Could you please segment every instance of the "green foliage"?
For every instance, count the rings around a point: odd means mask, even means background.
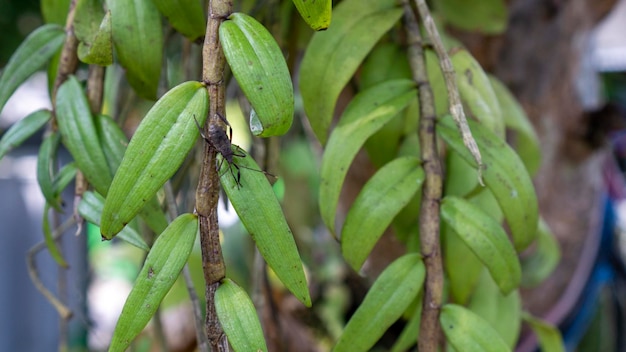
[[[150,321],[190,257],[199,226],[196,214],[164,216],[163,186],[174,195],[174,208],[167,204],[171,215],[184,206],[191,212],[197,176],[200,127],[209,122],[204,140],[221,153],[217,165],[220,185],[260,254],[280,282],[305,306],[333,307],[333,313],[315,308],[310,312],[329,326],[322,339],[336,351],[365,351],[392,344],[378,341],[394,322],[408,320],[391,350],[405,350],[418,340],[426,266],[419,253],[421,212],[422,188],[441,180],[444,197],[433,201],[441,216],[441,252],[446,282],[440,321],[448,345],[460,351],[508,351],[515,346],[524,319],[538,335],[544,349],[563,350],[558,330],[521,311],[520,285],[535,286],[552,273],[560,257],[557,241],[540,218],[532,178],[541,162],[538,138],[522,108],[502,82],[486,74],[476,59],[440,27],[451,59],[468,123],[483,158],[484,188],[478,180],[476,167],[449,113],[448,95],[437,57],[429,48],[425,50],[427,82],[414,82],[409,62],[402,8],[396,0],[342,0],[333,10],[331,0],[289,2],[279,11],[260,11],[253,0],[240,4],[257,18],[237,11],[220,20],[219,41],[229,68],[223,73],[224,87],[235,79],[241,92],[227,91],[230,116],[237,97],[255,137],[281,136],[286,142],[255,143],[254,149],[268,152],[258,163],[282,174],[278,197],[254,157],[230,142],[228,116],[216,127],[217,116],[208,116],[209,100],[215,82],[199,83],[200,48],[188,46],[201,42],[207,23],[200,0],[146,0],[116,1],[78,0],[73,22],[78,44],[77,55],[81,63],[101,66],[120,65],[125,73],[119,82],[107,73],[105,108],[95,112],[92,80],[89,93],[72,72],[52,99],[55,116],[47,109],[31,114],[7,131],[0,141],[0,158],[47,125],[39,152],[37,178],[46,202],[43,233],[48,250],[59,266],[67,265],[54,239],[47,210],[64,211],[60,196],[80,171],[90,185],[76,206],[79,216],[98,226],[104,239],[119,238],[148,254],[117,324],[110,351],[125,351]],[[46,24],[33,32],[16,51],[0,75],[0,108],[27,78],[48,63],[51,83],[65,67],[58,54],[66,38],[63,27],[69,3],[64,0],[44,0],[41,5]],[[234,276],[222,279],[215,295],[215,306],[220,323],[235,351],[268,350],[259,319],[241,278],[249,272],[246,247],[237,241],[237,257],[225,260],[243,267],[235,285]],[[503,32],[508,14],[503,1],[434,0],[440,23],[491,34]],[[390,263],[375,280],[341,332],[350,288],[344,282],[346,270],[368,270],[368,257],[390,227],[408,254],[384,258]],[[421,118],[417,91],[427,83],[433,88],[438,147],[444,174],[434,175],[424,167],[418,131]],[[363,148],[374,165],[358,190],[347,175]],[[306,114],[312,133],[322,145],[318,159],[298,118]],[[294,13],[293,5],[313,32],[291,18],[274,18],[272,13]],[[342,247],[328,245],[320,236],[322,222]],[[74,161],[60,166],[55,156],[63,144]],[[138,216],[156,236],[156,241],[138,226],[126,226]],[[353,204],[343,203],[342,192],[350,187],[355,197]],[[517,254],[535,243],[534,250],[520,262]],[[199,191],[217,193],[218,184]],[[205,62],[218,62],[212,51]],[[274,286],[271,297],[284,297]],[[235,134],[243,133],[231,119]],[[299,69],[299,77],[292,79],[294,68]],[[186,82],[167,90],[172,82]],[[280,153],[282,169],[275,168]],[[301,96],[293,91],[297,80]]]

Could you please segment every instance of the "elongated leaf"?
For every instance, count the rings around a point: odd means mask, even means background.
[[[113,119],[105,115],[99,115],[95,117],[95,122],[100,142],[109,166],[110,172],[114,175],[122,161],[127,147],[129,143],[127,138],[122,130]],[[159,234],[167,227],[168,222],[156,196],[154,196],[148,201],[140,211],[139,214],[146,223],[155,234]]]
[[[527,323],[538,337],[540,346],[542,351],[559,352],[565,352],[566,350],[559,330],[552,325],[532,316],[525,311],[522,315],[523,320]]]
[[[496,96],[487,75],[474,57],[466,50],[458,50],[450,57],[455,70],[459,93],[464,104],[469,108],[469,112],[479,121],[500,137],[504,139],[504,124],[501,109]]]
[[[506,2],[502,0],[485,0],[475,1],[453,0],[435,0],[435,8],[442,16],[447,21],[453,25],[462,29],[472,31],[478,31],[487,34],[497,34],[503,32],[506,27],[508,19],[508,14]]]
[[[250,16],[240,13],[234,13],[221,25],[219,30],[220,40],[227,60],[239,85],[250,102],[254,112],[250,120],[250,127],[254,135],[265,137],[281,135],[287,132],[293,121],[294,105],[293,87],[290,74],[280,48],[270,33],[260,23]]]
[[[536,286],[545,280],[554,270],[560,261],[561,255],[558,241],[544,220],[540,218],[538,234],[537,245],[533,253],[523,258],[521,262],[522,268],[522,285],[526,287],[532,287]]]
[[[31,33],[18,48],[13,54],[4,68],[0,77],[0,111],[2,110],[7,101],[19,86],[28,78],[39,69],[59,50],[63,43],[65,38],[65,33],[62,27],[53,24],[49,24],[40,27]]]
[[[352,268],[358,271],[380,237],[401,209],[405,207],[420,188],[424,178],[421,162],[418,158],[409,156],[398,158],[384,166],[366,183],[351,207],[348,213],[342,230],[341,243],[342,254]]]
[[[414,98],[416,91],[413,81],[402,79],[385,82],[359,93],[347,107],[332,134],[325,149],[321,167],[321,179],[319,204],[323,221],[334,235],[335,232],[335,214],[342,185],[350,165],[355,156],[366,140],[399,112]]]
[[[516,290],[506,295],[502,294],[495,283],[484,269],[480,281],[468,307],[472,311],[480,316],[492,326],[499,334],[503,340],[512,349],[514,348],[520,333],[521,323],[521,299],[518,291]]]
[[[125,351],[134,339],[148,323],[158,308],[163,298],[173,285],[183,268],[191,252],[198,230],[198,221],[196,216],[192,214],[184,214],[176,218],[156,240],[146,259],[135,283],[127,299],[115,329],[110,346],[108,351]]]
[[[55,176],[53,180],[53,185],[52,183],[54,194],[61,195],[63,191],[74,179],[76,175],[77,171],[76,164],[73,162],[63,166]]]
[[[218,288],[215,295],[215,307],[221,325],[228,338],[230,344],[235,351],[267,351],[267,347],[265,341],[262,328],[254,306],[248,294],[240,287],[230,279],[224,279]]]
[[[332,120],[337,99],[341,91],[355,72],[367,54],[381,37],[386,32],[397,22],[402,15],[402,11],[395,0],[345,0],[335,7],[333,17],[333,26],[326,31],[315,33],[308,46],[301,64],[300,75],[300,88],[305,110],[314,132],[321,143],[326,144],[330,124]]]
[[[50,110],[38,110],[19,121],[6,131],[0,140],[0,160],[10,151],[21,144],[39,130],[50,120],[51,114]]]
[[[69,10],[70,0],[42,0],[40,2],[41,12],[46,23],[51,23],[61,25],[65,25],[66,21],[67,14]]]
[[[482,318],[469,310],[461,306],[453,304],[445,304],[442,309],[439,320],[447,340],[457,351],[472,352],[505,352],[511,350],[496,331]]]
[[[494,76],[489,76],[490,81],[502,111],[504,121],[506,128],[512,130],[515,134],[513,145],[526,168],[528,172],[531,176],[535,175],[539,168],[541,163],[541,152],[538,137],[526,113],[506,86]]]
[[[84,193],[78,207],[78,211],[81,216],[88,221],[96,225],[100,226],[101,221],[101,216],[104,204],[104,198],[98,194],[90,191]],[[130,244],[147,252],[151,249],[146,243],[139,233],[137,233],[131,226],[125,226],[120,232],[117,237],[129,243]]]
[[[205,34],[205,29],[206,21],[203,9],[200,2],[195,0],[153,0],[158,9],[167,19],[174,29],[175,29],[186,37],[191,41],[194,41],[201,37]]]
[[[44,237],[44,241],[52,258],[53,258],[58,265],[64,268],[68,268],[68,265],[61,252],[55,240],[54,240],[49,221],[49,214],[50,206],[47,202],[44,207],[42,226]]]
[[[360,306],[350,319],[343,333],[334,348],[334,352],[348,351],[352,352],[367,351],[378,341],[388,327],[392,325],[406,310],[420,292],[425,275],[425,270],[419,254],[408,254],[397,259],[384,270],[371,287]]]
[[[124,227],[158,191],[163,185],[177,170],[195,143],[199,133],[194,117],[202,124],[206,118],[208,105],[208,95],[204,86],[198,82],[185,82],[169,91],[155,104],[143,119],[129,144],[123,160],[116,173],[105,202],[102,217],[101,232],[104,238],[110,239]]]
[[[52,133],[45,138],[40,147],[37,163],[37,180],[43,195],[46,200],[46,203],[56,210],[60,212],[62,211],[61,199],[54,189],[53,184],[53,171],[56,166],[56,155],[60,140],[60,135],[57,133]]]
[[[461,198],[447,196],[442,200],[441,213],[443,220],[451,227],[487,268],[502,292],[507,294],[519,286],[521,278],[521,268],[516,253],[508,239],[507,235],[500,224],[479,208],[471,203]]]
[[[332,0],[292,0],[298,11],[307,24],[314,30],[318,31],[327,29],[331,22],[332,4]]]
[[[221,161],[220,181],[224,190],[242,222],[254,240],[259,251],[267,263],[287,288],[302,302],[307,306],[312,305],[301,261],[294,239],[275,194],[265,175],[260,171],[258,166],[251,157],[239,157],[235,155],[244,155],[242,150],[233,145],[233,152],[235,152],[234,162],[240,167],[232,172],[240,173],[240,186],[231,171],[234,167],[226,161]]]
[[[490,189],[500,206],[510,228],[515,247],[519,251],[523,250],[537,237],[538,209],[537,199],[532,182],[522,162],[512,149],[501,139],[479,123],[469,120],[468,124],[482,154],[484,167],[482,174],[486,185]],[[472,166],[476,167],[475,161],[465,147],[450,115],[438,120],[437,132],[449,146]],[[472,174],[467,177],[474,177]]]
[[[400,335],[391,348],[391,352],[397,352],[406,351],[416,344],[416,332],[418,332],[420,328],[421,321],[422,303],[422,297],[418,297],[417,303]]]
[[[119,62],[126,70],[126,76],[130,84],[139,96],[148,99],[155,99],[162,65],[163,39],[160,14],[152,0],[139,0],[123,1],[107,0],[106,4],[111,13],[112,36],[115,49]]]
[[[473,252],[461,238],[455,232],[453,228],[442,221],[441,231],[442,237],[444,267],[447,275],[450,294],[454,301],[459,304],[466,304],[475,290],[484,267],[483,263],[479,260]]]
[[[70,76],[60,87],[57,96],[57,121],[63,140],[64,144],[87,179],[99,193],[106,195],[112,180],[112,176],[107,166],[107,162],[100,143],[87,100],[78,81],[74,76]]]

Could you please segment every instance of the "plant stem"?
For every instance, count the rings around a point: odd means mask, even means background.
[[[418,342],[418,349],[422,352],[436,352],[438,347],[440,331],[438,318],[442,302],[444,280],[439,238],[440,230],[440,202],[442,194],[443,175],[438,153],[435,129],[436,116],[433,95],[427,75],[422,40],[417,20],[410,5],[405,0],[403,4],[408,42],[409,60],[414,80],[417,84],[420,109],[419,134],[422,161],[425,174],[425,179],[422,189],[422,196],[419,220],[419,225],[421,249],[426,270],[423,304]]]
[[[479,183],[483,186],[482,175],[482,160],[480,152],[468,126],[461,101],[456,81],[456,75],[450,59],[438,33],[438,31],[427,6],[425,0],[414,0],[427,33],[438,57],[440,66],[447,89],[450,111],[461,134],[464,143],[476,161],[478,166],[477,170]]]
[[[225,266],[219,240],[219,228],[217,216],[217,210],[219,191],[219,180],[216,168],[217,151],[208,143],[204,143],[204,156],[201,167],[199,183],[196,192],[196,208],[199,218],[203,268],[206,285],[205,297],[206,301],[206,312],[205,329],[212,351],[228,351],[228,343],[217,317],[215,306],[215,293],[221,281],[225,276]],[[219,39],[219,27],[223,21],[232,12],[232,2],[228,0],[209,0],[207,28],[203,48],[203,69],[202,78],[207,87],[210,102],[208,119],[204,127],[204,134],[209,135],[209,125],[224,124],[218,116],[225,116],[225,86],[223,77],[226,63]]]

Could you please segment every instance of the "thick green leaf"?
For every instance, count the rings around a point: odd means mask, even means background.
[[[2,159],[9,151],[18,146],[42,128],[51,118],[51,112],[48,110],[38,110],[17,122],[6,131],[0,140],[0,159]]]
[[[50,23],[57,24],[62,26],[66,24],[66,19],[69,9],[70,4],[70,0],[41,0],[40,2],[41,12],[46,23]]]
[[[158,9],[167,19],[174,29],[175,29],[186,37],[191,41],[194,41],[201,37],[205,34],[206,20],[202,6],[202,2],[195,0],[153,0]]]
[[[490,189],[500,206],[509,226],[515,246],[518,251],[525,249],[536,237],[538,220],[538,204],[533,184],[522,162],[512,149],[501,139],[488,129],[475,121],[468,120],[469,126],[481,152],[484,166],[482,173],[486,186]],[[454,123],[452,117],[448,115],[438,120],[437,132],[454,151],[473,167],[477,166],[474,159],[466,148]],[[471,174],[466,177],[476,177]]]
[[[122,130],[113,119],[105,115],[98,115],[94,118],[99,138],[112,175],[114,175],[122,161],[127,147],[129,143],[127,138]],[[148,201],[140,211],[139,214],[146,223],[155,234],[159,234],[167,227],[168,222],[156,196],[154,196]]]
[[[102,217],[101,232],[104,238],[111,239],[132,219],[178,169],[195,143],[199,133],[194,117],[202,124],[206,118],[208,106],[208,95],[204,86],[198,82],[185,82],[170,90],[154,105],[141,122],[130,142],[121,164],[116,172],[104,205]]]
[[[254,112],[251,116],[250,125],[253,134],[262,137],[281,135],[287,132],[293,122],[294,105],[293,87],[289,71],[280,48],[270,33],[260,23],[250,16],[240,13],[233,13],[219,28],[220,39],[225,56],[239,85],[250,102]]]
[[[497,286],[488,273],[483,270],[480,281],[468,307],[472,311],[480,316],[484,319],[496,330],[511,349],[513,349],[518,339],[521,327],[521,300],[519,292],[516,290],[505,296],[499,290]]]
[[[111,12],[107,11],[96,31],[79,43],[78,50],[78,56],[81,61],[90,64],[105,66],[113,64],[113,48],[112,35]]]
[[[60,194],[55,191],[53,184],[53,173],[56,169],[56,157],[60,139],[60,135],[57,133],[52,133],[44,138],[39,150],[37,165],[37,180],[47,204],[62,213],[62,207]]]
[[[148,99],[156,99],[162,63],[163,49],[163,34],[160,15],[152,0],[135,0],[125,1],[107,0],[106,4],[111,13],[112,37],[119,64],[126,69],[127,80],[139,96]]]
[[[89,181],[99,193],[106,195],[112,180],[112,175],[109,171],[106,158],[102,149],[86,97],[80,84],[74,76],[70,76],[60,87],[57,96],[57,123],[62,136],[64,144],[74,159],[78,167]]]
[[[444,268],[448,279],[449,291],[453,301],[459,304],[466,304],[475,290],[484,267],[482,263],[465,243],[455,232],[451,227],[444,222],[441,227]]]
[[[522,315],[523,320],[527,323],[538,337],[540,346],[542,351],[557,352],[565,352],[566,350],[559,329],[552,325],[539,319],[534,317],[527,312],[523,312]]]
[[[409,307],[409,311],[411,314],[407,322],[400,335],[395,342],[391,348],[391,352],[400,352],[410,350],[410,348],[416,344],[416,332],[418,332],[420,328],[421,320],[421,314],[423,305],[422,300],[421,294],[418,298],[412,313],[410,309]]]
[[[559,244],[551,230],[542,218],[540,218],[536,247],[532,253],[522,258],[521,262],[522,268],[522,286],[527,287],[532,287],[536,286],[545,280],[554,271],[560,260],[561,256]]]
[[[506,233],[499,223],[477,206],[461,198],[447,196],[441,202],[441,214],[442,218],[466,244],[487,268],[502,292],[507,294],[519,286],[521,278],[521,268],[516,253],[511,244]]]
[[[90,191],[84,193],[78,207],[78,212],[83,218],[92,223],[99,226],[100,224],[101,216],[104,204],[104,198],[98,194]],[[116,236],[119,238],[138,248],[139,248],[147,252],[151,249],[146,243],[139,233],[137,233],[131,226],[127,226]]]
[[[395,0],[345,0],[335,7],[333,17],[333,24],[327,31],[315,33],[308,46],[301,63],[300,74],[300,88],[305,110],[314,132],[321,143],[325,145],[328,137],[328,130],[332,120],[338,96],[360,65],[364,58],[382,36],[386,32],[402,17],[402,11]]]
[[[455,0],[435,0],[435,9],[446,21],[459,28],[471,31],[478,31],[487,34],[498,34],[504,31],[506,27],[508,19],[508,12],[505,0],[483,0],[477,1]]]
[[[63,256],[52,234],[49,221],[49,213],[50,207],[47,202],[44,207],[42,226],[44,237],[44,241],[52,258],[53,258],[58,265],[64,268],[68,268],[68,265]]]
[[[398,43],[390,42],[376,46],[364,61],[359,76],[360,80],[359,87],[363,90],[388,80],[400,78],[412,79],[406,51]],[[410,117],[418,118],[419,114],[416,96],[414,101],[404,111],[400,113],[369,138],[365,144],[365,148],[370,159],[375,166],[379,168],[396,157],[405,132],[405,125],[410,125],[411,131],[416,131],[417,120],[409,122]]]
[[[59,50],[65,39],[65,33],[62,27],[53,24],[49,24],[40,27],[31,33],[18,48],[13,54],[4,68],[0,77],[0,112],[8,100],[18,87],[35,72],[42,68],[45,63]]]
[[[332,0],[292,0],[298,11],[307,24],[314,30],[318,31],[327,29],[331,22],[332,4]]]
[[[77,171],[76,164],[73,162],[63,166],[55,176],[53,180],[53,187],[54,193],[60,195],[63,191],[74,179],[76,175]]]
[[[267,347],[265,341],[262,328],[253,303],[247,293],[240,287],[230,279],[224,279],[218,288],[215,294],[215,308],[221,325],[228,338],[230,344],[234,351],[267,351]]]
[[[156,240],[145,260],[144,265],[125,303],[114,332],[110,346],[108,351],[125,351],[134,339],[146,326],[158,308],[163,298],[173,285],[183,268],[191,252],[198,230],[198,223],[197,216],[190,214],[184,214],[176,218]]]
[[[451,56],[451,60],[456,73],[456,78],[460,95],[464,105],[468,108],[467,112],[473,116],[485,126],[503,139],[505,134],[504,122],[501,109],[497,98],[487,75],[478,62],[468,51],[464,50],[458,50]]]
[[[439,320],[447,340],[457,351],[470,352],[505,352],[511,350],[489,323],[479,316],[466,308],[459,305],[451,304],[447,304],[442,307]]]
[[[400,79],[382,83],[360,93],[355,97],[345,110],[337,126],[333,131],[324,152],[321,168],[321,179],[319,204],[322,218],[333,234],[335,233],[335,215],[341,189],[346,174],[353,159],[366,140],[405,107],[416,95],[415,85],[412,80]]]
[[[405,207],[420,188],[424,178],[424,173],[421,167],[421,161],[417,158],[408,156],[398,158],[385,165],[366,183],[351,207],[348,213],[342,230],[341,243],[342,254],[354,270],[358,271],[380,237],[401,209]]]
[[[392,324],[399,319],[420,292],[425,275],[425,270],[419,254],[408,254],[397,259],[384,270],[371,287],[363,301],[349,321],[333,350],[334,352],[347,351],[353,352],[362,351],[368,351]]]
[[[302,302],[307,306],[312,305],[300,257],[294,239],[275,194],[265,175],[251,157],[239,157],[235,155],[245,155],[241,149],[233,145],[234,163],[239,166],[238,170],[226,161],[221,161],[220,180],[224,190],[242,222],[254,240],[259,251],[267,263],[287,288]],[[240,174],[239,185],[237,178]]]
[[[514,135],[512,143],[520,158],[526,167],[528,172],[532,177],[538,170],[541,163],[541,152],[538,137],[526,113],[506,86],[494,76],[489,76],[490,81],[502,111],[504,121],[506,128],[513,131]]]

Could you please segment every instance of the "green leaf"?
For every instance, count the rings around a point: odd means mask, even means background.
[[[163,38],[160,14],[152,0],[138,0],[124,1],[106,0],[107,6],[111,13],[112,36],[115,49],[120,65],[126,69],[126,76],[129,83],[141,98],[156,99],[162,64],[163,48]]]
[[[128,139],[122,130],[113,119],[105,115],[97,115],[95,118],[96,127],[103,151],[107,160],[111,174],[114,175],[122,161],[128,144]],[[155,234],[159,234],[167,227],[168,222],[156,196],[153,196],[140,211],[139,214],[146,223]]]
[[[516,290],[504,296],[499,290],[497,286],[484,269],[480,277],[480,281],[468,307],[472,311],[480,316],[488,322],[499,334],[511,349],[514,348],[519,336],[521,325],[521,300],[519,292]]]
[[[332,4],[332,0],[292,0],[298,11],[307,24],[314,30],[318,31],[327,29],[331,22]]]
[[[58,195],[60,196],[63,191],[74,179],[76,175],[77,171],[76,164],[73,162],[63,166],[55,176],[52,183],[54,194]]]
[[[407,105],[416,95],[415,85],[412,80],[400,79],[385,82],[357,94],[345,110],[337,126],[333,131],[324,152],[321,168],[321,179],[319,203],[323,221],[333,234],[335,233],[335,215],[342,185],[350,165],[355,156],[366,140]]]
[[[87,100],[80,84],[74,76],[70,76],[59,88],[57,96],[57,123],[62,136],[64,144],[74,159],[78,167],[89,181],[99,193],[106,195],[112,180],[112,176],[107,166],[107,161],[101,146]]]
[[[51,256],[59,266],[65,268],[69,267],[62,254],[53,236],[50,226],[49,219],[49,214],[50,206],[47,202],[44,206],[43,218],[42,223],[42,228],[44,236],[44,242]]]
[[[518,252],[524,249],[536,238],[538,218],[538,203],[533,184],[522,162],[512,149],[501,139],[488,129],[480,124],[472,120],[468,120],[469,126],[481,152],[484,166],[482,173],[486,186],[490,189],[497,201],[508,223],[515,246]],[[473,158],[463,143],[459,133],[450,115],[438,119],[437,132],[454,151],[473,167],[477,167]],[[466,177],[476,177],[471,174]]]
[[[505,125],[507,129],[511,130],[514,134],[512,143],[528,172],[531,176],[535,175],[539,168],[541,163],[541,152],[538,137],[526,113],[506,86],[494,76],[488,76],[501,108]]]
[[[447,304],[442,307],[439,320],[447,340],[457,351],[470,352],[503,352],[511,350],[496,331],[482,318],[468,309],[458,305],[452,304]]]
[[[112,35],[111,12],[107,11],[101,19],[100,23],[96,28],[92,30],[82,38],[79,37],[78,56],[81,61],[90,64],[94,64],[102,66],[112,65],[113,61],[113,48]]]
[[[410,350],[410,348],[416,344],[416,335],[420,328],[421,320],[421,315],[423,303],[422,302],[422,297],[418,297],[417,301],[410,317],[402,331],[400,335],[395,342],[391,348],[391,352],[400,352]]]
[[[472,251],[452,228],[443,221],[441,225],[444,268],[447,275],[450,295],[455,303],[462,304],[466,304],[475,290],[482,271],[484,266]]]
[[[280,48],[270,33],[260,23],[250,16],[240,13],[233,13],[228,20],[222,23],[219,29],[220,39],[225,56],[239,85],[250,102],[254,112],[251,116],[250,125],[253,134],[262,137],[281,135],[287,132],[293,122],[294,105],[293,87],[289,71]]]
[[[123,351],[127,349],[133,340],[146,326],[158,308],[162,300],[174,283],[182,270],[191,252],[198,230],[198,223],[197,216],[190,214],[184,214],[176,218],[156,240],[145,260],[144,265],[126,301],[114,331],[109,351]]]
[[[64,26],[66,22],[66,18],[69,10],[70,4],[70,0],[41,0],[40,2],[41,12],[46,23],[58,24],[59,25]]]
[[[51,112],[48,110],[38,110],[17,122],[6,131],[0,140],[0,160],[10,151],[14,148],[20,145],[44,126],[51,118]]]
[[[247,293],[240,287],[230,279],[224,279],[218,288],[215,294],[215,308],[221,325],[228,338],[230,344],[234,351],[267,351],[267,347],[265,341],[262,328],[254,306]]]
[[[566,350],[559,329],[552,325],[539,319],[534,317],[526,312],[522,312],[522,318],[531,328],[538,337],[540,346],[542,351],[559,352],[565,352]]]
[[[461,198],[448,196],[441,201],[441,217],[465,243],[487,268],[502,292],[507,294],[519,286],[521,278],[521,268],[516,253],[511,244],[506,233],[499,223],[478,207]]]
[[[225,192],[248,232],[252,237],[259,251],[267,263],[287,288],[302,302],[307,306],[311,306],[311,301],[301,261],[294,239],[275,194],[265,175],[251,157],[238,157],[238,155],[245,155],[241,149],[233,145],[234,156],[233,160],[240,170],[233,170],[234,166],[221,158],[220,181]],[[240,186],[236,178],[233,173],[240,174]]]
[[[488,77],[476,59],[466,50],[458,50],[451,56],[451,60],[456,73],[456,78],[460,95],[464,105],[468,107],[471,114],[486,127],[502,138],[504,138],[505,129],[502,114],[499,103]]]
[[[167,19],[174,29],[175,29],[186,37],[191,41],[195,41],[200,38],[205,34],[206,24],[206,20],[202,6],[202,3],[196,0],[153,0],[158,9]]]
[[[384,166],[366,183],[348,212],[342,231],[341,242],[342,255],[354,270],[358,271],[380,237],[401,209],[405,207],[420,188],[424,178],[424,173],[421,167],[421,161],[417,158],[409,156],[395,159]]]
[[[328,131],[334,112],[337,99],[340,93],[353,75],[365,57],[377,42],[402,16],[402,11],[395,0],[345,0],[335,7],[333,17],[333,24],[327,31],[315,33],[310,42],[301,63],[300,74],[300,88],[305,110],[313,130],[318,139],[322,144],[326,144],[328,136]]]
[[[53,24],[49,24],[40,27],[31,33],[17,49],[13,54],[4,68],[0,77],[0,112],[8,100],[18,87],[35,72],[42,68],[45,63],[60,49],[65,39],[65,33],[62,27]]]
[[[436,11],[447,21],[458,28],[470,31],[477,31],[486,34],[497,34],[501,33],[506,29],[508,18],[508,12],[506,2],[502,0],[483,0],[477,1],[455,0],[436,0],[434,4]]]
[[[202,124],[206,118],[208,106],[208,95],[206,89],[200,82],[184,82],[169,91],[151,108],[138,127],[129,144],[121,164],[116,172],[104,205],[102,217],[101,232],[104,238],[110,239],[135,217],[148,200],[152,198],[163,185],[178,169],[195,143],[199,133],[194,117]]]
[[[78,213],[86,220],[96,225],[100,226],[101,221],[101,216],[104,204],[104,198],[98,194],[90,191],[84,193],[78,207]],[[131,226],[125,226],[120,232],[117,237],[136,247],[148,252],[150,248],[146,243],[139,233],[137,233]]]
[[[558,241],[544,220],[540,217],[536,247],[533,252],[528,255],[523,257],[521,261],[522,269],[522,286],[527,287],[532,287],[536,286],[545,280],[554,270],[560,261],[561,255]]]
[[[384,270],[371,287],[363,301],[349,321],[333,350],[337,352],[346,351],[354,352],[361,351],[368,351],[392,324],[399,319],[420,292],[425,275],[425,270],[419,254],[407,254],[397,259]]]
[[[57,133],[53,133],[45,137],[40,147],[37,162],[37,180],[47,204],[59,212],[62,212],[62,207],[60,194],[56,193],[53,184],[53,172],[56,167],[56,157],[60,139],[60,135]]]

